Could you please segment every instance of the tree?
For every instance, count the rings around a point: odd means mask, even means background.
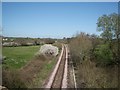
[[[112,39],[112,35],[110,27],[111,27],[110,21],[110,17],[106,15],[104,15],[98,18],[97,27],[98,27],[97,30],[99,31],[103,31],[103,33],[101,33],[102,38],[104,38],[106,40],[111,40]]]
[[[103,33],[101,35],[102,37],[107,39],[108,40],[115,39],[119,39],[120,37],[120,30],[118,28],[119,24],[118,26],[119,22],[119,18],[120,16],[118,14],[114,13],[109,15],[104,15],[98,18],[97,27],[98,27],[97,30],[99,31],[103,31]]]
[[[114,41],[117,47],[116,48],[115,54],[116,60],[120,62],[119,58],[120,59],[119,55],[120,49],[119,45],[120,47],[120,40],[119,42],[120,36],[120,31],[119,26],[120,22],[119,24],[120,18],[120,16],[118,14],[114,13],[109,15],[104,15],[98,18],[97,26],[97,30],[100,31],[102,31],[101,35],[102,37],[105,41],[105,42],[109,43],[109,45],[110,49],[114,49],[112,47]]]

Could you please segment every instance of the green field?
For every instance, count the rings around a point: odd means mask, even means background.
[[[23,46],[19,47],[3,47],[2,52],[3,52],[3,56],[6,56],[6,59],[4,61],[5,65],[4,63],[3,66],[7,66],[8,68],[17,69],[22,68],[20,67],[24,66],[30,59],[31,61],[37,51],[39,50],[40,46]]]

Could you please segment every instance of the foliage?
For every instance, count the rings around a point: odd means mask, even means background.
[[[118,21],[119,17],[118,14],[114,13],[109,15],[104,15],[98,18],[97,27],[98,27],[98,31],[102,31],[101,36],[105,39],[109,40],[113,39],[117,39],[120,38],[120,30],[118,28]]]
[[[91,87],[105,88],[108,87],[117,87],[118,85],[117,78],[114,76],[117,76],[118,72],[117,71],[116,65],[119,60],[120,63],[120,31],[119,26],[120,16],[117,14],[114,13],[109,15],[104,15],[98,18],[97,25],[97,30],[101,32],[101,35],[99,36],[86,34],[84,33],[77,33],[77,35],[68,40],[70,47],[70,49],[71,57],[74,63],[74,65],[77,69],[76,70],[76,75],[78,79],[77,84],[82,87],[82,86]],[[112,69],[115,69],[114,73],[113,75]],[[97,66],[100,65],[100,67]],[[115,83],[110,83],[113,82]]]
[[[72,53],[71,54],[72,58],[75,63],[79,65],[82,61],[83,60],[89,56],[89,52],[92,47],[92,42],[91,42],[89,37],[84,33],[81,33],[77,35],[75,39],[74,37],[70,42],[70,49]]]
[[[55,40],[50,38],[46,38],[45,41],[46,44],[51,44],[55,43]]]
[[[102,31],[101,35],[102,37],[105,41],[105,43],[109,43],[109,48],[107,49],[111,49],[114,56],[112,57],[115,57],[116,61],[115,59],[116,62],[120,62],[120,55],[119,57],[120,51],[120,39],[119,41],[120,37],[120,31],[119,27],[120,21],[119,23],[120,17],[118,14],[114,13],[109,15],[104,15],[98,18],[97,27],[98,27],[98,31]],[[114,42],[117,46],[115,48],[113,45]],[[113,53],[114,49],[114,48],[118,49],[114,52]]]
[[[60,42],[55,42],[55,43],[51,45],[55,46],[59,48],[59,53],[62,48],[62,46]]]
[[[102,45],[98,45],[98,47],[96,48],[94,52],[98,63],[102,65],[107,65],[115,63],[114,62],[112,51],[109,49],[109,45],[108,44],[104,44]]]

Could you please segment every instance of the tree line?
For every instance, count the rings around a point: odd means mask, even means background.
[[[105,66],[110,65],[119,64],[120,62],[120,27],[119,29],[120,21],[119,23],[120,19],[120,16],[118,14],[114,13],[113,13],[109,15],[104,15],[99,17],[97,21],[97,31],[102,33],[99,36],[94,34],[90,35],[83,32],[79,33],[74,37],[70,39],[68,39],[71,51],[72,52],[71,55],[74,60],[72,61],[76,62],[80,62],[79,63],[75,63],[75,64],[79,64],[83,62],[81,61],[87,59],[94,60],[97,64]]]

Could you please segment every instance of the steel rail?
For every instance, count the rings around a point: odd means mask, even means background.
[[[63,43],[62,46],[62,50],[59,58],[57,64],[56,64],[54,69],[52,73],[46,86],[44,87],[47,88],[51,88],[52,85],[55,77],[58,69],[60,65],[61,60],[63,55],[64,47]]]
[[[64,72],[62,83],[62,88],[67,88],[67,79],[68,67],[68,52],[67,45],[65,45],[66,55],[65,59]]]

